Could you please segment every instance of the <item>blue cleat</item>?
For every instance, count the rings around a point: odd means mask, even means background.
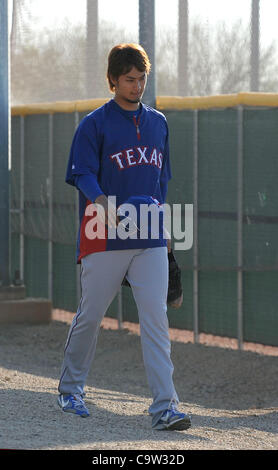
[[[184,430],[188,429],[191,425],[191,419],[189,415],[185,413],[182,413],[177,410],[173,404],[172,404],[170,408],[164,411],[159,420],[154,427],[155,430]]]
[[[76,395],[66,394],[60,394],[58,398],[58,403],[64,412],[68,412],[79,415],[79,416],[83,417],[87,417],[90,415],[88,410],[81,395],[77,394]]]

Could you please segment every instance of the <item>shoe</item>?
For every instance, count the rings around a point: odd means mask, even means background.
[[[169,409],[165,410],[157,423],[154,427],[155,430],[184,430],[188,429],[191,425],[191,419],[189,415],[185,413],[182,413],[177,410],[174,405],[171,405]]]
[[[65,394],[66,395],[60,394],[58,398],[58,403],[60,407],[61,407],[63,411],[68,412],[79,415],[79,416],[83,417],[87,417],[89,416],[89,412],[86,406],[82,397],[82,395],[76,394],[77,395]]]

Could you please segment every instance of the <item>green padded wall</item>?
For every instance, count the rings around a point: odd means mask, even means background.
[[[48,266],[51,260],[53,273],[52,280],[53,306],[75,312],[79,302],[77,285],[78,276],[75,261],[75,250],[78,221],[76,191],[64,182],[69,151],[76,124],[87,113],[72,113],[54,113],[50,120],[49,115],[28,115],[24,117],[24,240],[25,280],[28,296],[47,297],[49,290]],[[197,113],[197,123],[198,193],[198,248],[197,252],[198,288],[198,320],[200,332],[232,337],[237,337],[238,227],[238,108],[200,110]],[[278,198],[277,185],[278,163],[278,108],[245,108],[243,112],[243,141],[242,145],[243,165],[242,233],[243,275],[243,340],[278,346],[278,286]],[[173,177],[169,184],[167,203],[194,204],[194,139],[196,111],[188,110],[166,110],[165,114],[169,124],[172,173]],[[20,116],[12,116],[11,220],[11,273],[19,268],[20,244],[19,240],[20,174],[21,155]],[[193,330],[193,249],[186,251],[177,251],[176,256],[182,269],[182,280],[184,291],[184,302],[181,310],[168,309],[169,324],[173,327]],[[137,309],[130,289],[123,287],[123,320],[138,322]],[[116,297],[107,311],[108,316],[117,317],[118,302]],[[52,143],[52,154],[49,140],[50,122],[53,126]],[[50,235],[49,223],[52,214],[52,230]],[[48,257],[52,246],[52,258]]]

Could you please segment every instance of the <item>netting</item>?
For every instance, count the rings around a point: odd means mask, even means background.
[[[218,106],[217,101],[208,109],[176,109],[174,97],[163,110],[169,123],[173,183],[169,185],[168,203],[194,204],[195,222],[194,244],[192,250],[176,252],[182,271],[182,280],[185,291],[183,309],[169,311],[170,326],[238,338],[241,328],[244,340],[277,345],[277,285],[278,249],[277,190],[277,105]],[[51,298],[54,307],[75,312],[80,295],[79,274],[75,264],[75,247],[78,222],[77,194],[75,190],[64,183],[66,166],[75,127],[90,109],[57,111],[53,105],[49,105],[49,111],[24,110],[13,113],[12,122],[11,216],[11,273],[19,270],[29,296]],[[278,92],[278,46],[275,20],[278,7],[276,0],[242,1],[225,2],[216,0],[172,1],[156,0],[156,96],[182,96],[232,94],[243,91]],[[15,0],[11,25],[11,105],[80,100],[111,97],[105,78],[108,51],[117,42],[137,42],[139,35],[138,2],[121,0],[116,2],[88,0],[70,1]],[[125,320],[138,321],[137,312],[130,289],[122,289],[122,315]],[[260,3],[258,29],[251,27],[251,5]],[[106,314],[115,318],[119,311],[116,297]]]
[[[220,0],[157,0],[155,12],[155,38],[157,95],[179,96],[220,94],[244,91],[278,92],[277,30],[275,20],[278,13],[277,0],[261,0],[256,24],[259,28],[252,27],[251,1],[236,0],[227,3]],[[135,0],[102,1],[92,0],[48,0],[13,0],[11,36],[11,99],[13,105],[28,103],[83,99],[110,96],[105,78],[108,52],[118,42],[138,42],[139,32],[139,2]],[[253,68],[251,57],[252,50],[258,59],[257,69],[255,60]]]

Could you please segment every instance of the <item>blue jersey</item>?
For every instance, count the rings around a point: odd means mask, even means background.
[[[94,252],[125,249],[165,246],[167,242],[161,230],[158,238],[149,237],[142,239],[140,237],[123,239],[118,236],[109,239],[107,227],[103,238],[87,238],[86,226],[93,215],[86,210],[95,200],[99,195],[116,196],[116,208],[124,203],[132,202],[135,206],[143,202],[147,204],[155,203],[161,205],[165,203],[168,181],[171,177],[169,154],[168,126],[165,116],[161,113],[146,105],[141,103],[137,113],[122,109],[112,98],[108,103],[95,110],[82,119],[75,133],[72,143],[66,176],[66,182],[77,187],[79,191],[79,208],[80,224],[77,242],[77,263],[83,257]]]

